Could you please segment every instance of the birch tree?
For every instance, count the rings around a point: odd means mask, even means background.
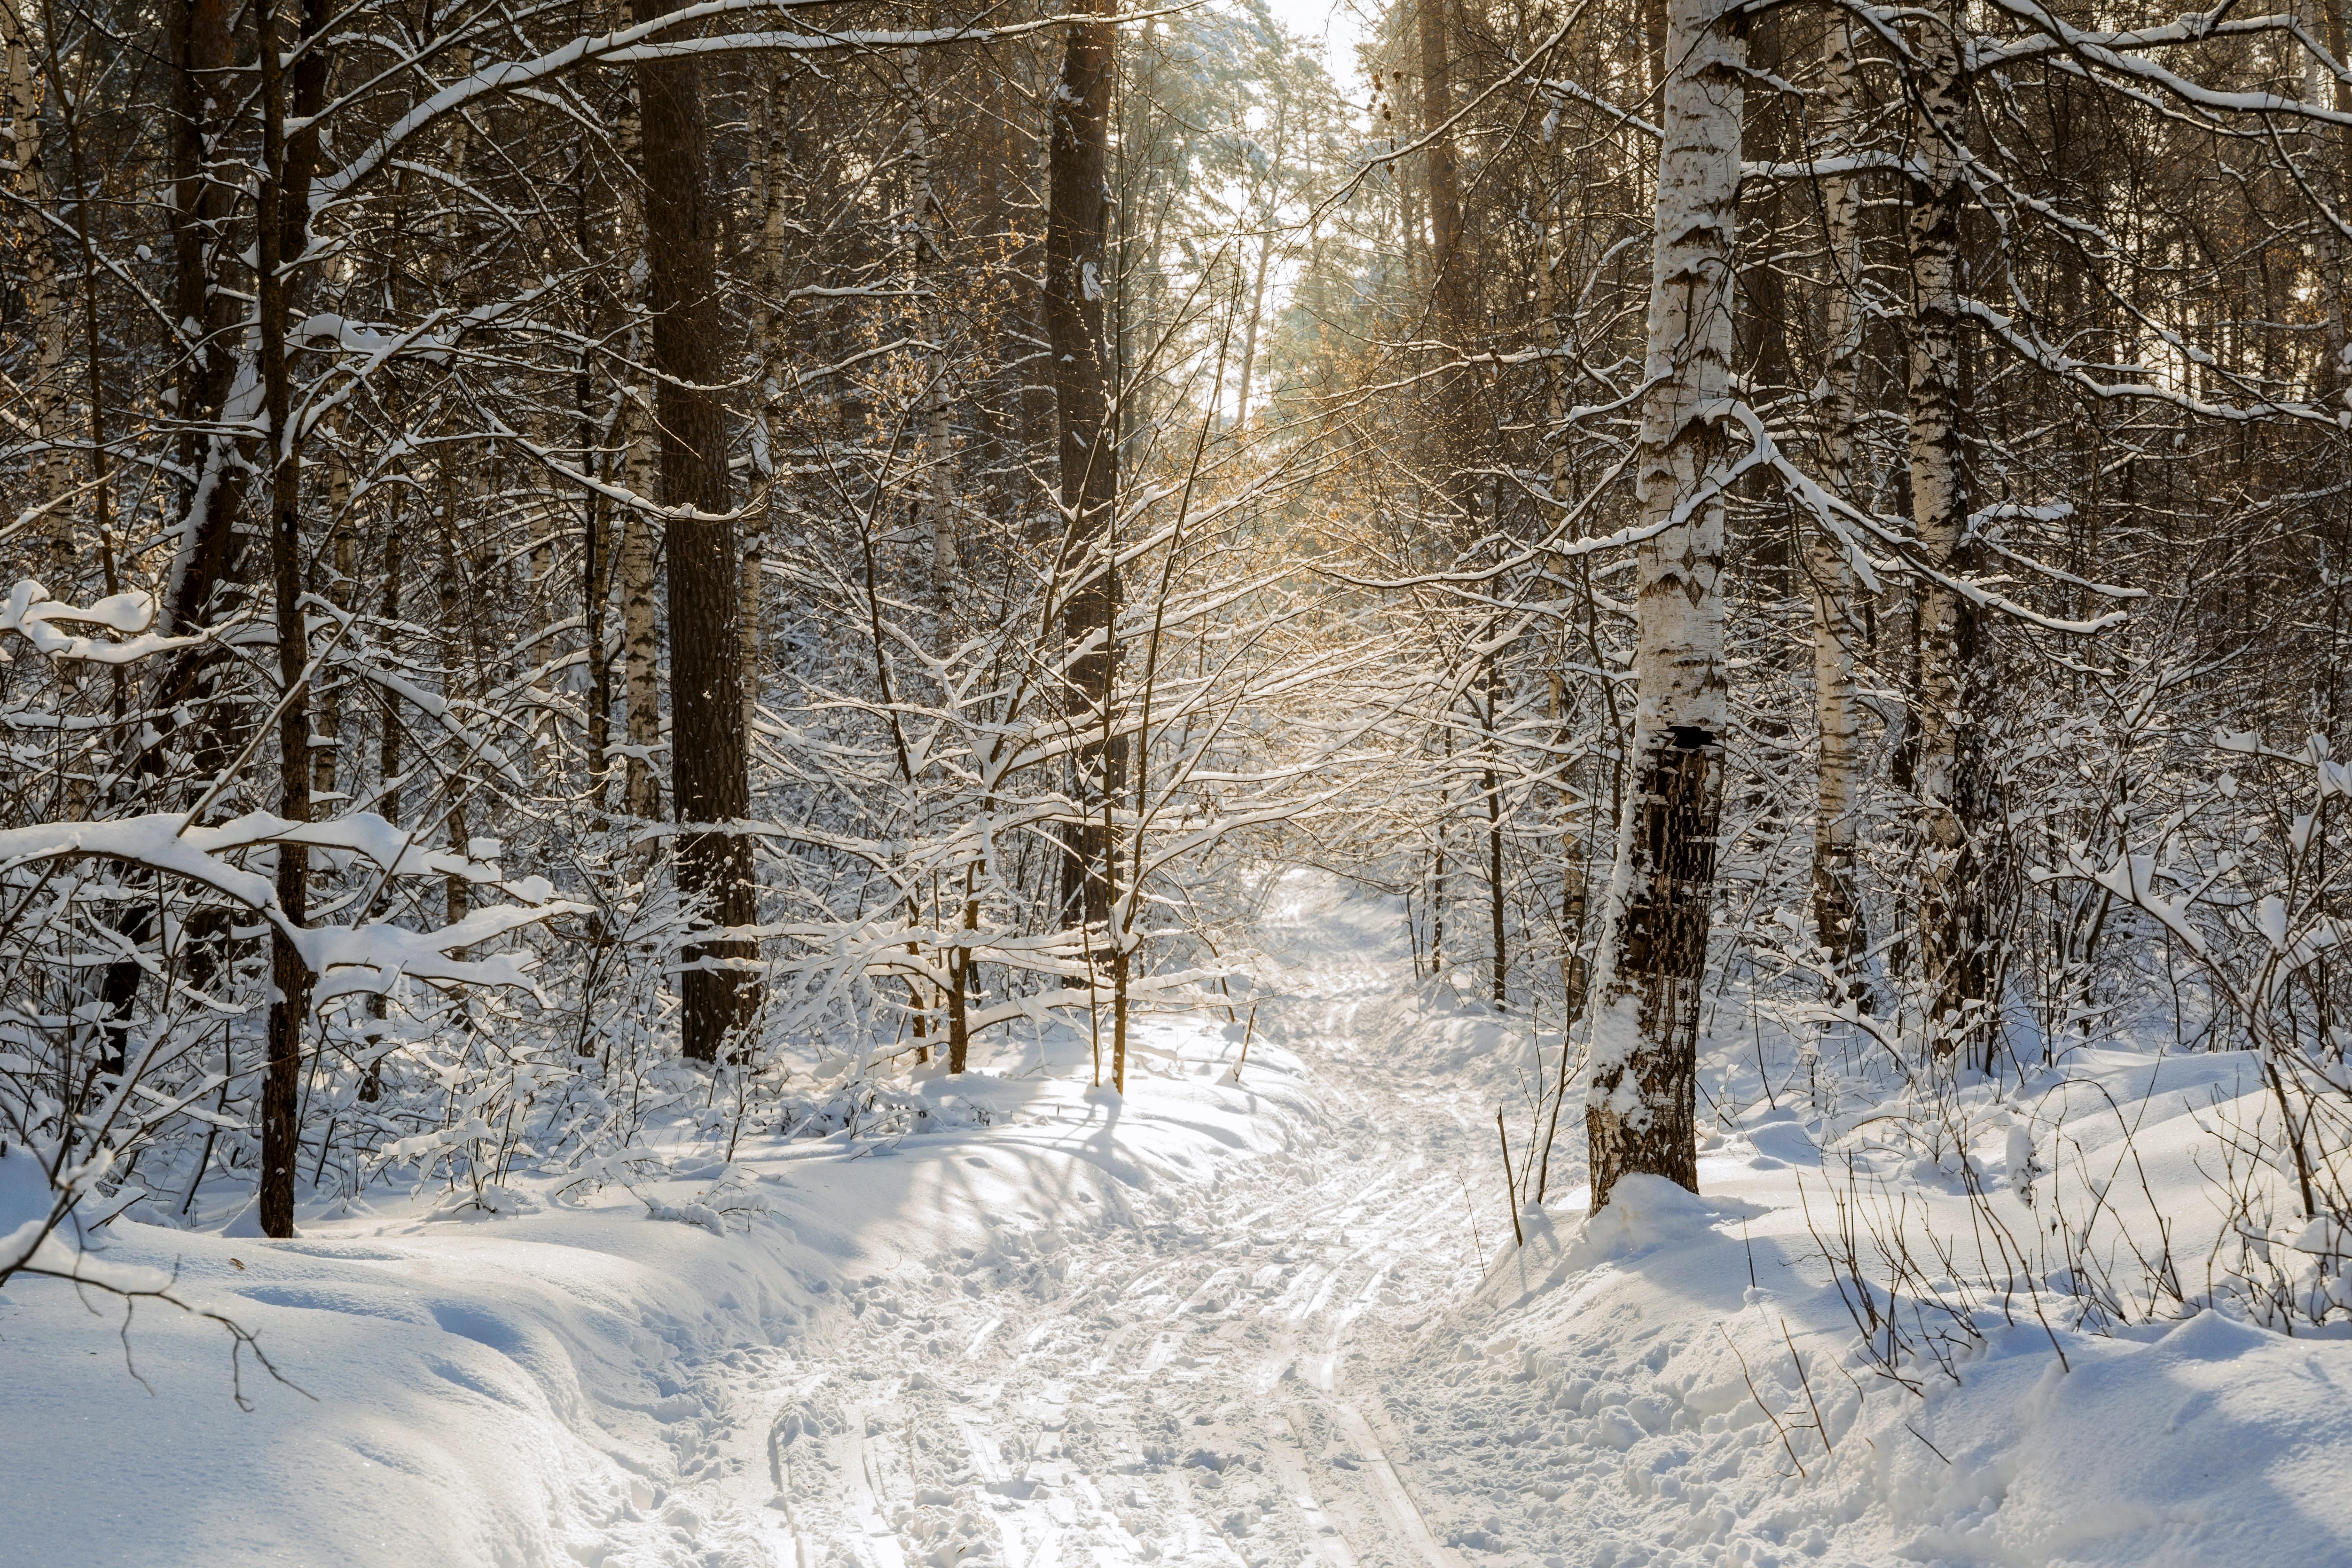
[[[1638,460],[1639,516],[1649,537],[1639,545],[1635,715],[1628,790],[1592,982],[1587,1129],[1594,1208],[1626,1173],[1649,1173],[1696,1190],[1696,1051],[1720,821],[1726,697],[1721,589],[1736,230],[1743,115],[1744,40],[1737,16],[1719,0],[1669,0],[1647,355]]]
[[[1941,0],[1917,13],[1910,38],[1918,67],[1913,95],[1915,174],[1906,230],[1911,291],[1908,333],[1908,422],[1913,521],[1927,577],[1918,591],[1917,781],[1927,846],[1919,918],[1932,1040],[1939,1051],[1956,1051],[1983,1023],[1992,987],[1979,847],[1975,840],[1980,784],[1973,743],[1976,664],[1981,656],[1976,608],[1953,585],[1968,521],[1960,427],[1960,235],[1969,85],[1962,0]]]
[[[1812,907],[1816,937],[1848,997],[1868,1003],[1853,971],[1867,949],[1867,922],[1854,885],[1859,792],[1864,773],[1854,655],[1862,634],[1853,609],[1854,586],[1845,540],[1817,521],[1807,555],[1819,763],[1812,865]],[[1863,350],[1861,180],[1851,172],[1823,175],[1820,192],[1826,236],[1824,321],[1826,363],[1817,412],[1822,479],[1840,496],[1853,496],[1855,478],[1855,419]],[[1829,159],[1853,158],[1859,106],[1853,26],[1843,9],[1832,9],[1823,26],[1821,56],[1825,148]]]

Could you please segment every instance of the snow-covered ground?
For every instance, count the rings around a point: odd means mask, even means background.
[[[1961,1238],[1967,1254],[1927,1270],[1952,1298],[1982,1275],[1983,1213],[2033,1244],[2063,1180],[2042,1169],[2105,1149],[2089,1112],[2051,1137],[2052,1107],[2094,1097],[2132,1107],[2139,1166],[2111,1198],[2168,1211],[2184,1259],[2220,1220],[2199,1213],[2210,1122],[2246,1087],[2240,1058],[2095,1057],[2053,1080],[1958,1100],[1964,1150],[1901,1161],[1819,1094],[1729,1100],[1702,1166],[1703,1199],[1639,1180],[1588,1227],[1575,1126],[1560,1129],[1548,1205],[1514,1246],[1492,1113],[1537,1066],[1511,1028],[1414,984],[1396,910],[1294,873],[1262,926],[1257,1024],[1245,1067],[1225,1018],[1152,1021],[1126,1099],[1089,1089],[1078,1047],[1012,1049],[985,1074],[916,1086],[948,1131],[895,1138],[761,1144],[572,1206],[522,1183],[500,1217],[432,1218],[428,1206],[306,1219],[296,1242],[115,1223],[107,1259],[176,1268],[184,1294],[251,1329],[291,1388],[243,1362],[216,1325],[151,1306],[124,1329],[113,1301],[22,1279],[0,1297],[0,1563],[779,1565],[782,1568],[1119,1568],[1137,1563],[1384,1568],[1734,1564],[2352,1563],[2352,1345],[2256,1329],[2218,1311],[2095,1336],[2052,1321],[2045,1294],[1968,1295],[1974,1330],[1924,1317],[1906,1391],[1872,1367],[1816,1239],[1839,1228],[1818,1148],[1862,1149],[1859,1228],[1895,1193],[1916,1235]],[[1987,1206],[1973,1209],[1952,1174],[1964,1154]]]

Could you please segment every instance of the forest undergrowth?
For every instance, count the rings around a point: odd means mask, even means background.
[[[2349,1531],[2294,1468],[2339,1440],[2278,1371],[2352,1322],[2352,981],[2345,956],[2352,483],[2352,66],[2339,0],[2262,14],[1844,0],[1408,0],[1366,12],[1341,59],[1253,0],[1195,8],[571,0],[487,8],[394,0],[5,0],[0,367],[0,1334],[26,1300],[211,1335],[236,1400],[305,1375],[173,1255],[393,1225],[543,1228],[627,1203],[723,1244],[790,1227],[750,1157],[852,1171],[940,1138],[993,1148],[1035,1095],[1105,1123],[1083,1159],[1117,1180],[1134,1086],[1203,1076],[1234,1157],[1193,1148],[1145,1183],[1265,1183],[1307,1144],[1387,1149],[1423,1175],[1394,1249],[1456,1188],[1470,1263],[1416,1266],[1412,1301],[1493,1381],[1447,1448],[1405,1412],[1439,1395],[1373,1245],[1328,1267],[1362,1298],[1286,1300],[1315,1223],[1295,1193],[1249,1296],[1202,1285],[1235,1344],[1135,1375],[1247,1363],[1318,1396],[1248,1442],[1306,1477],[1380,1438],[1326,1540],[1289,1481],[1264,1492],[1284,1556],[1577,1555],[1874,1552],[2069,1562],[2059,1483],[2098,1490],[2090,1557],[2193,1560],[2215,1540],[2154,1486],[2214,1410],[2271,1468],[2240,1489],[2337,1552]],[[1533,1388],[1511,1431],[1576,1458],[1478,1513],[1465,1457]],[[1661,1481],[1709,1453],[1746,1479],[1713,1533],[1654,1541]],[[816,1333],[807,1259],[796,1284],[678,1341]],[[1310,984],[1274,950],[1307,889],[1354,944]],[[1263,1038],[1307,1088],[1265,1127],[1228,1126]],[[2147,1422],[2168,1376],[2163,1439],[2080,1456],[2020,1424]],[[1179,1489],[1136,1517],[1210,1556],[1242,1541]],[[1706,1303],[1634,1376],[1620,1328],[1666,1301]],[[838,1534],[888,1511],[855,1488],[810,1503]],[[1822,1475],[1847,1511],[1768,1519]],[[1987,1394],[2032,1365],[2088,1392]],[[2209,1363],[2259,1366],[2232,1406]]]

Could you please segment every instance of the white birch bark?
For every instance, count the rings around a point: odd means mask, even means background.
[[[1633,784],[1622,815],[1593,983],[1587,1126],[1595,1209],[1622,1175],[1647,1172],[1696,1189],[1696,1039],[1720,812],[1726,688],[1722,649],[1724,507],[1720,491],[1733,339],[1734,252],[1740,165],[1745,44],[1724,0],[1668,0],[1664,108],[1638,484],[1642,521],[1667,527],[1639,547]]]
[[[657,669],[658,651],[655,601],[656,542],[655,520],[646,513],[645,503],[657,489],[656,445],[650,409],[634,396],[627,411],[626,487],[640,500],[630,505],[624,523],[618,561],[623,626],[624,689],[628,754],[624,773],[623,805],[628,813],[648,821],[659,816],[659,784],[650,757],[659,742]],[[650,396],[646,388],[636,395]]]
[[[1909,436],[1914,526],[1924,564],[1948,576],[1955,569],[1967,518],[1958,424],[1959,398],[1958,313],[1959,224],[1964,190],[1960,157],[1969,89],[1962,63],[1963,0],[1940,0],[1922,14],[1914,30],[1914,188],[1906,231],[1912,292],[1908,363]],[[1973,1007],[1985,999],[1976,854],[1970,846],[1961,773],[1970,629],[1958,595],[1940,581],[1926,580],[1918,585],[1919,675],[1916,715],[1919,742],[1915,784],[1928,849],[1921,895],[1922,960],[1929,994],[1929,1038],[1938,1051],[1956,1049],[1974,1024]]]
[[[1854,650],[1860,636],[1853,611],[1853,583],[1843,542],[1826,526],[1815,527],[1809,553],[1819,755],[1812,882],[1816,934],[1836,973],[1838,998],[1868,1002],[1852,971],[1866,944],[1866,931],[1853,882],[1857,803],[1861,772]],[[1864,317],[1858,296],[1862,259],[1859,181],[1847,174],[1822,178],[1822,194],[1828,239],[1826,317],[1828,356],[1819,413],[1822,476],[1835,493],[1852,496],[1855,416]],[[1846,14],[1837,10],[1826,21],[1822,43],[1823,94],[1829,157],[1851,152],[1856,114],[1856,80],[1853,34]]]
[[[656,441],[650,384],[627,388],[622,419],[624,433],[624,482],[633,498],[624,520],[617,563],[622,612],[625,712],[627,755],[624,770],[623,809],[640,819],[652,820],[660,814],[658,776],[650,759],[659,742],[658,651],[655,597],[657,524],[647,510],[658,490]],[[646,261],[643,204],[625,177],[619,227],[625,237],[620,255],[632,283],[630,361],[640,362],[650,354],[650,331],[645,317]],[[620,167],[632,172],[640,166],[641,120],[633,87],[625,93],[615,140]]]

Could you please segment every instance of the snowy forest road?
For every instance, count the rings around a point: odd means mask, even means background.
[[[1297,1053],[1328,1114],[1320,1136],[1257,1159],[1228,1162],[1166,1222],[1103,1230],[1033,1261],[959,1247],[928,1278],[877,1275],[856,1281],[796,1353],[763,1352],[751,1370],[709,1368],[727,1413],[707,1440],[732,1458],[657,1510],[734,1534],[743,1558],[803,1568],[947,1568],[963,1561],[1014,1568],[1076,1568],[1079,1563],[1319,1563],[1334,1568],[1461,1568],[1425,1521],[1402,1445],[1375,1402],[1354,1396],[1363,1373],[1412,1358],[1418,1329],[1473,1287],[1497,1215],[1477,1218],[1467,1183],[1480,1135],[1434,1087],[1413,1084],[1364,1046],[1370,1016],[1411,987],[1400,933],[1351,923],[1371,906],[1277,908],[1267,923],[1259,1021]]]

